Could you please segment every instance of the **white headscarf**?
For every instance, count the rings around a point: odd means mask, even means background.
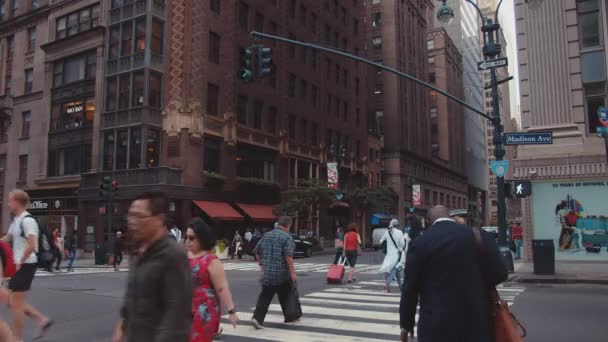
[[[396,219],[392,219],[389,224],[389,227],[392,228],[398,228],[399,224],[399,221]]]

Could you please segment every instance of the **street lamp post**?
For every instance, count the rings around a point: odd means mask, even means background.
[[[484,63],[484,69],[489,65],[491,81],[490,87],[492,96],[492,112],[491,121],[494,129],[493,142],[495,147],[494,154],[496,161],[503,161],[505,154],[503,138],[503,126],[501,120],[499,104],[498,85],[508,80],[499,81],[497,77],[496,67],[506,66],[507,62],[504,58],[499,59],[502,52],[502,48],[499,35],[500,26],[498,18],[498,14],[503,0],[499,2],[493,19],[484,15],[476,3],[471,0],[465,0],[469,3],[476,9],[482,20],[483,47]],[[497,198],[498,220],[498,242],[500,254],[510,273],[514,271],[512,255],[508,246],[507,240],[506,200],[505,196],[504,177],[497,176]],[[438,20],[445,24],[449,23],[454,17],[454,12],[446,2],[448,0],[440,0],[442,4],[437,13]]]

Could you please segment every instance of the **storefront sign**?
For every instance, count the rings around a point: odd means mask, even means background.
[[[338,181],[338,164],[334,162],[330,163],[327,163],[328,181],[328,187],[332,189],[338,189],[339,186]]]
[[[418,207],[421,206],[422,203],[421,198],[421,189],[420,185],[412,185],[412,203],[414,207]]]
[[[27,209],[30,210],[44,210],[49,208],[49,204],[48,201],[44,201],[36,200],[31,202],[27,205]]]
[[[79,113],[84,111],[84,106],[82,102],[74,102],[66,105],[66,113],[68,114],[72,114]]]
[[[608,260],[608,209],[606,205],[608,201],[608,179],[597,179],[593,180],[579,180],[559,182],[535,182],[531,184],[534,195],[532,199],[532,220],[535,239],[548,239],[554,241],[556,260],[567,260],[604,261]]]

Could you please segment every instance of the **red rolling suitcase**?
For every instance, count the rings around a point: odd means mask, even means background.
[[[333,265],[330,265],[328,270],[327,277],[327,282],[330,284],[341,284],[345,273],[345,268],[346,258],[340,258],[340,259],[337,264]]]

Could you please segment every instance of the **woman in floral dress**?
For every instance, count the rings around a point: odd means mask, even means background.
[[[193,283],[193,320],[191,336],[191,342],[211,342],[213,338],[219,331],[220,317],[221,317],[220,304],[224,307],[229,315],[229,320],[235,328],[238,322],[238,317],[236,313],[225,272],[221,262],[211,251],[216,242],[212,229],[200,219],[194,219],[188,229],[186,235],[187,245],[189,252]]]

